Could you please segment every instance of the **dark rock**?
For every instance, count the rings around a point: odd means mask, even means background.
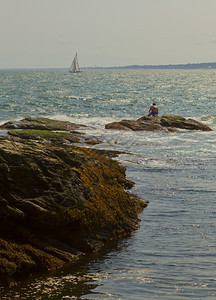
[[[105,125],[106,130],[107,129],[122,130],[128,131],[132,130],[131,128],[124,125],[120,122],[112,122],[114,123],[109,123]]]
[[[160,125],[160,117],[143,117],[137,120],[123,120],[119,122],[115,122],[107,124],[105,126],[106,129],[124,130],[129,131],[127,130],[136,131],[156,131],[167,132],[170,130]]]
[[[150,120],[141,120],[137,121],[123,120],[122,122],[121,120],[121,125],[125,126],[125,127],[129,128],[134,131],[140,131],[144,130],[149,131],[167,131],[161,125],[155,122],[151,122]]]
[[[117,157],[121,154],[127,154],[125,153],[127,152],[122,151],[112,150],[101,149],[97,149],[93,148],[94,151],[104,156],[112,158]],[[127,153],[128,154],[128,151]]]
[[[124,130],[141,131],[139,130],[146,131],[153,131],[170,132],[177,131],[177,129],[198,130],[207,131],[211,131],[212,129],[205,125],[195,120],[191,119],[186,119],[182,117],[176,116],[166,115],[161,117],[157,116],[153,117],[154,116],[144,116],[140,118],[137,120],[124,120],[117,122],[110,123],[105,125],[106,130],[107,129]]]
[[[22,120],[16,121],[11,121],[7,122],[4,124],[0,125],[0,129],[25,129],[46,130],[52,130],[71,131],[76,130],[80,128],[84,128],[88,126],[86,126],[81,124],[77,124],[66,121],[63,121],[55,120],[47,118],[40,117],[38,118],[26,118]]]
[[[44,208],[40,205],[35,204],[31,199],[27,199],[29,200],[23,201],[25,200],[17,202],[16,205],[19,209],[20,210],[25,213],[25,214],[29,216],[33,216],[35,217],[39,215],[44,215],[49,212],[48,211],[48,210]]]
[[[13,129],[8,131],[9,135],[14,136],[25,139],[37,140],[53,142],[66,143],[75,143],[92,144],[96,144],[100,143],[97,138],[91,137],[87,137],[80,133],[76,132],[57,132],[49,130],[41,130],[29,129],[17,130]]]
[[[4,216],[11,219],[16,220],[22,220],[24,217],[24,212],[19,209],[15,207],[12,207],[8,205],[7,206],[1,207],[0,210],[0,215],[1,217]]]
[[[1,197],[0,198],[0,206],[4,206],[8,205],[8,201]]]
[[[20,138],[36,140],[42,140],[51,142],[70,143],[97,144],[101,142],[97,138],[89,136],[89,137],[82,133],[75,131],[78,129],[87,128],[87,126],[80,124],[71,123],[71,122],[55,120],[47,118],[28,118],[18,121],[11,121],[4,124],[0,125],[0,129],[8,129],[9,135],[15,136]]]
[[[137,229],[139,221],[138,214],[148,203],[144,201],[124,189],[133,187],[134,183],[126,178],[125,173],[126,169],[115,161],[102,155],[90,149],[53,143],[33,142],[29,140],[3,137],[0,140],[0,282],[11,282],[18,277],[25,277],[36,272],[58,268],[66,262],[75,262],[82,253],[88,253],[97,250],[105,244],[108,240],[125,236]]]
[[[212,131],[212,129],[205,125],[195,120],[191,119],[186,119],[182,117],[179,116],[165,115],[161,118],[161,125],[167,127],[174,127],[183,129],[194,130],[208,131]]]
[[[125,189],[131,189],[135,184],[133,181],[126,179],[122,177],[118,177],[120,178],[117,178],[118,183],[122,185]]]

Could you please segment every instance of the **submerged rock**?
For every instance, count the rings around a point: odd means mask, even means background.
[[[79,255],[94,251],[101,247],[110,239],[122,237],[137,229],[139,221],[138,214],[143,208],[147,206],[147,202],[124,190],[132,187],[134,183],[126,179],[125,168],[115,161],[86,148],[49,143],[35,142],[23,139],[0,137],[0,283],[5,284],[10,284],[18,278],[40,271],[45,271],[60,267],[66,262],[76,261]]]
[[[146,116],[142,117],[137,120],[124,120],[117,122],[106,124],[105,128],[107,129],[124,130],[129,131],[127,130],[138,131],[154,131],[169,132],[176,131],[179,129],[196,130],[207,131],[211,131],[213,130],[209,127],[195,120],[191,119],[186,119],[182,117],[169,115],[165,115],[161,117],[157,116],[156,117],[150,116]]]

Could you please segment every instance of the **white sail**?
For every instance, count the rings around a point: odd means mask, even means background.
[[[69,72],[74,73],[81,72],[78,61],[77,53],[76,53],[70,68],[69,71]]]

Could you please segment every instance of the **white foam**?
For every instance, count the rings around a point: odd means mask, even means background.
[[[114,122],[115,121],[119,121],[111,117],[89,117],[89,115],[87,114],[82,114],[78,113],[80,114],[75,114],[71,116],[70,115],[60,114],[51,115],[47,116],[47,117],[52,119],[64,121],[68,121],[74,123],[81,123],[81,124],[95,127],[100,128],[104,128],[104,126],[108,123]]]
[[[8,130],[0,130],[0,136],[7,136],[8,134]]]

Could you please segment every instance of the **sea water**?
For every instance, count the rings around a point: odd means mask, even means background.
[[[149,206],[140,214],[140,228],[130,237],[109,245],[101,252],[82,259],[79,266],[69,265],[57,273],[34,277],[22,283],[19,287],[2,292],[0,299],[83,299],[216,299],[216,165],[216,70],[85,70],[79,74],[69,74],[68,70],[0,70],[0,123],[12,120],[17,120],[27,117],[47,117],[90,125],[92,129],[86,129],[84,133],[96,136],[103,142],[93,147],[122,151],[117,160],[127,168],[127,177],[137,183],[131,191],[149,202]],[[170,114],[196,119],[213,128],[212,132],[188,131],[182,130],[174,133],[113,131],[104,129],[106,123],[128,119],[136,119],[147,114],[150,106],[155,101],[159,107],[159,115]],[[5,135],[7,131],[2,131],[0,135]]]

